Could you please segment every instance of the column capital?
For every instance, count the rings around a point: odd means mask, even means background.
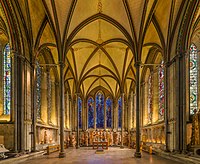
[[[15,51],[13,52],[12,52],[10,56],[12,57],[10,58],[14,58],[17,59],[18,58],[22,60],[23,61],[27,60],[25,59],[27,58],[23,55],[17,54],[19,53]]]
[[[140,67],[142,63],[141,61],[136,61],[134,65],[136,67]]]
[[[119,94],[122,95],[124,96],[125,94],[123,91]]]
[[[170,61],[166,62],[163,64],[165,68],[169,67],[170,66],[170,62],[168,62]]]
[[[58,65],[63,68],[65,67],[65,63],[63,61],[59,61],[59,64]]]
[[[80,92],[75,92],[76,97],[77,96],[80,96],[81,95]]]
[[[55,86],[59,86],[59,83],[58,82],[54,82]]]

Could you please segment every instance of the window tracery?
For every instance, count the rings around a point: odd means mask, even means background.
[[[163,62],[162,62],[160,67],[159,68],[158,74],[159,78],[159,120],[163,120],[164,118],[164,97],[165,99],[164,94],[164,69]]]
[[[122,101],[121,96],[118,100],[118,127],[121,128],[122,122]]]
[[[4,110],[3,114],[5,115],[9,115],[10,114],[11,102],[11,63],[10,50],[10,46],[11,45],[7,44],[4,49],[3,60],[3,65],[4,81],[3,79],[4,83]]]
[[[112,126],[112,100],[109,98],[107,98],[106,101],[106,122],[107,128],[111,128]]]
[[[94,99],[90,97],[88,100],[88,128],[94,128]]]
[[[37,109],[37,118],[39,118],[40,120],[41,116],[41,84],[42,72],[42,68],[40,66],[38,61],[36,61],[36,95]]]
[[[96,96],[96,127],[99,128],[104,128],[104,96],[102,92],[98,92]]]
[[[152,122],[152,106],[153,92],[152,77],[151,73],[149,76],[148,83],[148,124],[151,124]]]
[[[192,115],[196,113],[197,111],[198,106],[197,103],[197,99],[198,87],[197,83],[198,79],[198,69],[197,58],[198,60],[197,55],[197,48],[193,43],[190,47],[190,54],[189,58],[190,66],[189,64],[190,68],[189,73],[190,73],[189,77],[190,85],[190,115]]]
[[[82,128],[82,101],[80,97],[78,97],[78,104],[79,118],[79,128]]]

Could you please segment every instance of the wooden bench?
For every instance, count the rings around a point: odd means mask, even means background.
[[[47,155],[48,155],[53,152],[59,151],[60,149],[60,145],[59,144],[57,145],[51,145],[47,146]],[[65,142],[64,146],[65,150],[67,148],[67,144]]]
[[[47,146],[47,155],[48,155],[53,152],[59,151],[60,149],[60,145],[51,145]]]
[[[3,144],[0,144],[0,157],[3,158],[7,158],[7,156],[3,153],[9,152],[9,150],[5,148]]]
[[[148,145],[142,145],[142,150],[149,153],[150,154],[152,154],[152,146]]]
[[[107,150],[108,148],[108,142],[106,141],[93,141],[93,149],[95,149],[95,146],[98,150],[100,144],[102,147],[102,149],[104,149],[104,145]]]

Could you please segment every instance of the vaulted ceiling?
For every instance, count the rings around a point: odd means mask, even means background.
[[[183,0],[16,0],[10,2],[15,12],[19,15],[24,28],[27,32],[35,56],[46,47],[51,51],[54,63],[58,63],[63,59],[66,65],[65,70],[65,84],[72,94],[79,90],[81,91],[82,95],[87,96],[96,88],[103,87],[115,98],[121,92],[129,93],[135,87],[135,70],[134,66],[136,60],[146,64],[152,55],[158,54],[162,54],[165,59],[165,48],[169,48],[169,41],[173,40],[174,33],[181,18],[182,10],[186,2]]]

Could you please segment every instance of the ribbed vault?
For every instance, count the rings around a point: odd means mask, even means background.
[[[149,59],[154,55],[160,52],[165,60],[168,54],[166,50],[170,49],[174,34],[179,24],[179,20],[181,17],[181,9],[186,2],[182,0],[171,1],[157,0],[85,0],[33,0],[17,0],[10,2],[16,14],[21,16],[19,21],[27,32],[30,42],[30,47],[34,47],[32,54],[34,60],[47,46],[51,53],[53,58],[52,62],[56,64],[64,60],[65,64],[65,85],[72,96],[77,91],[82,93],[83,96],[87,96],[96,88],[102,87],[108,91],[113,97],[117,97],[120,92],[125,92],[127,96],[130,91],[134,89],[135,83],[135,69],[134,65],[137,60],[143,63],[150,63]]]

